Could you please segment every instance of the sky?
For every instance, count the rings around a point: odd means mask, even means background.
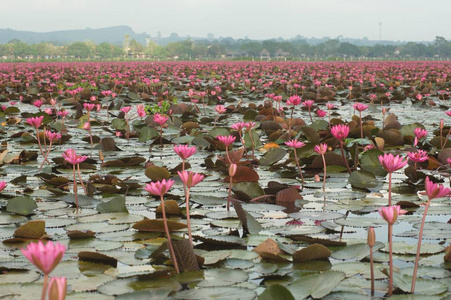
[[[421,41],[432,41],[439,35],[451,40],[451,1],[445,0],[268,0],[94,0],[0,0],[0,28],[10,28],[15,30],[45,32],[60,30],[92,28],[101,28],[119,25],[128,25],[137,33],[146,33],[156,37],[159,31],[162,36],[168,36],[172,33],[176,33],[180,36],[205,37],[210,33],[217,37],[248,38],[252,39],[291,38],[297,35],[308,37],[339,37],[379,39],[380,22],[382,40]]]

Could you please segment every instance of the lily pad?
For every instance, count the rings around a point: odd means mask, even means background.
[[[296,280],[287,286],[288,290],[294,295],[295,299],[303,299],[309,296],[313,298],[321,298],[327,295],[345,278],[345,274],[341,272],[333,271],[326,271],[322,273],[306,276]]]
[[[33,211],[37,208],[37,205],[35,201],[29,197],[25,196],[20,196],[22,197],[16,197],[9,200],[6,209],[7,212],[13,213],[26,216],[30,215],[34,213]]]

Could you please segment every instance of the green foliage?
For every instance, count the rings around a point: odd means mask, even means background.
[[[158,113],[163,114],[167,114],[171,105],[174,105],[178,103],[177,99],[173,99],[172,101],[166,100],[160,102],[156,104],[150,105],[146,105],[145,109],[148,114],[153,114]]]

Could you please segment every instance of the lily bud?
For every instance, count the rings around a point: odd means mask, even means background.
[[[237,165],[235,164],[231,164],[229,167],[229,176],[232,177],[236,174],[237,169]]]
[[[319,175],[317,174],[315,174],[314,179],[315,182],[320,182],[321,180]]]
[[[368,228],[367,243],[369,247],[373,247],[375,244],[376,239],[375,236],[375,231],[373,227],[370,227]]]
[[[385,117],[386,113],[386,109],[384,106],[382,109],[382,113]]]
[[[440,119],[440,129],[443,129],[444,127],[444,119]]]
[[[63,300],[66,298],[67,284],[67,279],[64,277],[52,277],[50,280],[48,288],[48,294],[49,300]]]

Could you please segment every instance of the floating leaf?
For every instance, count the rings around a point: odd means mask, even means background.
[[[112,138],[103,138],[100,142],[100,149],[104,151],[121,151],[116,145],[115,140]]]
[[[155,220],[145,219],[134,224],[132,228],[137,230],[140,231],[161,232],[165,232],[163,220]],[[185,224],[170,220],[167,220],[167,224],[169,229],[169,231],[178,231],[187,228],[187,225]]]
[[[348,179],[349,183],[354,187],[361,188],[372,188],[377,187],[379,183],[374,174],[367,171],[359,170],[352,172]]]
[[[243,182],[258,182],[259,178],[259,177],[258,173],[254,170],[246,166],[238,166],[235,174],[232,178],[232,179],[234,183]],[[225,181],[228,182],[230,181],[230,177],[226,177]]]
[[[182,212],[176,200],[165,200],[164,202],[165,206],[165,210],[166,214],[171,215],[181,215],[182,213]],[[158,213],[162,213],[162,205],[160,202],[160,205],[156,208],[155,212]]]
[[[411,245],[405,242],[393,242],[393,253],[398,254],[412,254],[412,255],[416,254],[417,250],[417,245],[413,244]],[[444,251],[444,247],[436,244],[422,243],[421,250],[421,254],[432,254],[439,253]],[[388,252],[388,245],[386,245],[381,251]]]
[[[145,174],[146,176],[153,181],[161,181],[161,180],[170,178],[170,174],[168,170],[166,168],[158,166],[151,166],[147,168],[146,167]]]
[[[22,225],[14,232],[14,236],[18,238],[33,239],[38,239],[42,238],[45,234],[45,221],[43,220],[32,220]]]
[[[195,271],[200,269],[195,255],[193,251],[193,247],[191,244],[190,240],[186,239],[181,239],[183,240],[173,241],[174,252],[179,268],[181,272]]]
[[[430,280],[421,278],[417,278],[415,286],[415,293],[426,295],[437,295],[447,291],[448,287],[444,284],[436,280]],[[395,272],[393,275],[393,279],[394,285],[403,291],[409,293],[411,289],[412,276]]]
[[[273,284],[266,288],[264,292],[258,297],[258,300],[293,300],[295,299],[289,290],[285,287],[281,285],[277,284]]]
[[[295,187],[292,186],[288,188],[277,192],[276,197],[276,203],[278,204],[289,203],[293,203],[297,200],[302,200],[303,198]]]
[[[260,165],[264,166],[268,166],[272,165],[282,159],[287,153],[285,149],[281,148],[274,148],[272,149],[266,153],[264,155],[260,160]]]
[[[253,251],[257,252],[262,258],[268,257],[267,254],[270,254],[271,257],[280,255],[282,252],[277,242],[270,238],[269,238],[263,242],[253,249]]]
[[[114,258],[107,255],[96,252],[84,251],[82,251],[78,253],[78,257],[80,261],[92,262],[105,264],[110,265],[115,268],[117,267],[117,259]]]
[[[6,209],[7,212],[13,213],[26,216],[33,214],[33,212],[37,207],[37,205],[34,200],[33,201],[30,197],[24,196],[20,196],[22,197],[16,197],[9,200]]]
[[[99,203],[96,208],[99,213],[128,213],[128,211],[125,205],[125,197],[123,196],[118,196],[113,198],[107,202]]]
[[[255,299],[256,295],[255,291],[249,289],[237,287],[208,287],[206,288],[200,288],[188,290],[183,291],[179,292],[172,296],[175,299],[190,299],[194,300],[201,299],[210,299],[227,300],[231,299],[250,300]]]
[[[205,280],[201,282],[196,286],[201,287],[218,287],[229,286],[237,283],[246,282],[248,278],[248,274],[241,270],[226,269],[220,268],[216,268],[214,269],[206,269],[204,272],[204,276]]]
[[[333,271],[326,271],[322,273],[306,276],[305,276],[293,282],[287,286],[291,293],[294,295],[296,299],[303,299],[309,296],[309,295],[313,298],[321,298],[327,295],[345,278],[345,274],[341,272]]]
[[[365,151],[362,155],[360,161],[361,167],[363,171],[366,171],[371,173],[377,176],[386,177],[387,173],[380,163],[378,157],[380,155],[381,155],[385,154],[381,151],[376,149],[370,149],[372,150]]]
[[[235,203],[234,201],[234,208],[240,220],[243,227],[244,232],[252,234],[256,234],[262,230],[262,226],[256,221],[254,217],[244,210],[240,202],[236,201]]]
[[[232,191],[238,196],[240,200],[247,201],[248,201],[254,198],[264,195],[264,191],[263,190],[258,183],[259,182],[240,182],[242,183],[237,183],[232,186]]]
[[[138,166],[147,160],[145,158],[137,156],[134,157],[128,157],[115,160],[108,161],[103,163],[102,166],[105,167],[127,167]]]
[[[335,259],[339,259],[343,260],[352,259],[360,260],[366,257],[370,254],[370,247],[365,243],[361,243],[357,244],[349,245],[342,249],[334,252],[332,253],[332,257]],[[373,246],[373,252],[383,248],[385,244],[378,242]]]
[[[331,251],[326,247],[320,244],[312,244],[300,250],[296,251],[293,255],[293,262],[300,262],[312,260],[321,259],[327,258],[331,256]]]

